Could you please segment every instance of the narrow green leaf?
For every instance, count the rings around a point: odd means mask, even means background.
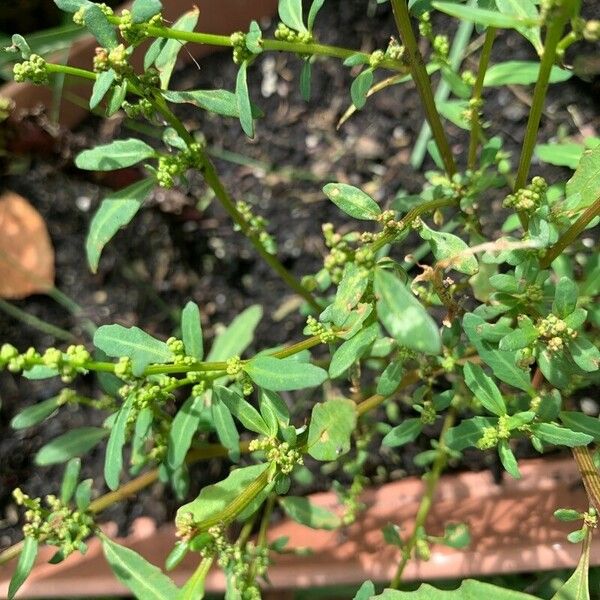
[[[375,291],[377,298],[377,312],[380,320],[388,332],[401,345],[417,351],[435,355],[441,353],[441,339],[438,326],[421,304],[400,280],[393,274],[378,268],[375,272]]]
[[[154,64],[160,74],[161,89],[166,89],[168,85],[177,60],[178,53],[186,43],[177,39],[168,39],[164,44],[161,51],[155,59]],[[185,13],[173,25],[172,29],[189,32],[193,31],[197,23],[199,15],[198,7],[194,7],[193,9]]]
[[[469,275],[473,275],[477,272],[479,268],[477,260],[472,254],[468,254],[469,246],[459,237],[450,233],[432,230],[423,222],[419,232],[422,239],[429,241],[433,254],[437,261],[450,261],[449,266],[458,271]]]
[[[153,65],[163,49],[164,45],[168,42],[167,38],[156,38],[150,45],[144,56],[144,70],[148,70]]]
[[[98,5],[91,3],[86,8],[84,14],[84,25],[93,35],[102,47],[109,49],[113,49],[117,46],[118,42],[114,26],[111,24],[106,16]]]
[[[266,436],[270,436],[270,430],[259,412],[238,393],[234,390],[219,385],[215,385],[213,391],[216,397],[228,408],[232,415],[238,419],[246,429]]]
[[[302,497],[288,496],[280,499],[280,505],[288,516],[296,522],[314,529],[321,529],[332,530],[341,526],[341,519],[336,514],[325,508],[311,503],[308,498]]]
[[[321,9],[324,4],[325,0],[313,0],[310,7],[309,13],[307,18],[307,22],[308,30],[313,31],[314,23],[318,13]]]
[[[120,474],[123,466],[123,447],[126,440],[127,426],[133,403],[133,397],[129,397],[122,405],[110,433],[105,455],[104,470],[104,478],[109,488],[114,491],[119,487]]]
[[[59,406],[59,397],[54,397],[28,407],[23,410],[13,417],[10,423],[11,427],[16,430],[27,428],[37,424],[43,421],[55,412]]]
[[[585,446],[594,440],[593,436],[579,431],[574,431],[567,428],[561,427],[552,423],[539,423],[531,426],[531,431],[543,441],[550,444],[571,447]]]
[[[24,543],[18,562],[9,584],[8,593],[8,600],[12,600],[23,583],[24,583],[34,567],[38,552],[38,540],[29,536],[25,536]]]
[[[367,68],[362,71],[356,76],[351,85],[351,96],[354,106],[359,110],[363,108],[367,100],[367,94],[373,83],[373,68]]]
[[[161,93],[169,102],[178,103],[188,103],[203,109],[223,116],[239,118],[240,115],[235,94],[226,90],[219,89],[215,90],[170,91],[166,90]]]
[[[137,327],[127,328],[117,324],[100,326],[94,334],[94,345],[111,357],[129,357],[132,361],[132,370],[134,375],[141,376],[147,366],[152,363],[158,363],[162,364],[172,362],[174,358],[166,343],[159,340]]]
[[[203,558],[200,564],[189,579],[185,583],[180,592],[176,600],[200,600],[204,598],[205,584],[205,579],[208,574],[213,561],[213,557],[206,557],[208,558]]]
[[[262,308],[258,305],[252,305],[234,318],[230,325],[215,338],[210,351],[207,357],[206,361],[223,361],[235,355],[242,355],[243,352],[253,340],[254,331],[259,322],[262,317]]]
[[[191,445],[194,436],[197,431],[201,419],[201,415],[205,407],[205,396],[189,397],[178,411],[174,418],[169,432],[167,450],[167,462],[171,470],[175,471],[183,464],[186,455]]]
[[[181,314],[181,321],[182,337],[185,349],[187,355],[193,357],[198,360],[202,360],[204,354],[203,341],[203,336],[199,309],[196,303],[189,301],[184,308]]]
[[[149,21],[154,16],[161,12],[162,6],[160,0],[135,0],[131,8],[132,17],[134,23],[141,23]]]
[[[310,101],[311,93],[311,81],[312,67],[311,63],[309,59],[304,59],[303,64],[300,76],[300,89],[302,98],[306,102]]]
[[[326,196],[343,211],[354,218],[361,220],[376,220],[381,213],[381,210],[377,203],[367,194],[361,190],[351,185],[340,183],[330,183],[324,186],[323,190]]]
[[[239,443],[239,434],[230,411],[227,406],[214,395],[213,395],[211,407],[212,419],[220,442],[228,451],[230,459],[234,462],[238,461],[240,456]]]
[[[593,417],[577,411],[563,411],[559,413],[561,422],[568,428],[571,430],[580,432],[592,436],[596,443],[600,443],[600,419],[597,417]]]
[[[381,375],[377,384],[376,392],[384,396],[388,396],[394,393],[394,392],[398,387],[402,379],[404,371],[402,360],[392,360],[386,367]]]
[[[438,10],[454,17],[487,26],[504,29],[518,29],[524,26],[539,26],[539,19],[528,18],[517,15],[506,14],[502,14],[496,11],[456,4],[452,2],[432,2],[432,6]]]
[[[393,428],[383,439],[382,444],[389,447],[399,447],[415,440],[420,434],[422,430],[422,423],[420,418],[410,418],[404,420],[401,424]]]
[[[94,83],[91,96],[90,95],[89,105],[90,111],[97,107],[113,84],[116,78],[116,72],[112,69],[99,73]]]
[[[82,481],[79,483],[75,491],[75,502],[78,510],[83,511],[87,510],[91,501],[92,487],[93,481],[91,478]]]
[[[282,391],[302,389],[317,386],[324,382],[329,377],[326,370],[308,363],[302,363],[292,359],[279,359],[271,356],[259,355],[252,359],[244,366],[244,370],[257,385],[271,391]]]
[[[247,73],[248,61],[243,61],[239,68],[236,80],[236,103],[239,115],[240,123],[245,134],[250,138],[254,138],[254,124],[247,80]]]
[[[302,12],[302,0],[279,0],[278,11],[281,21],[290,28],[299,32],[306,32],[307,30],[303,23]]]
[[[117,544],[105,536],[102,536],[102,546],[105,557],[117,579],[132,592],[136,598],[147,600],[164,600],[168,598],[176,598],[179,591],[173,581],[165,575],[154,565],[132,550]]]
[[[591,149],[584,151],[582,157],[572,178],[567,182],[566,189],[566,193],[567,197],[580,194],[581,198],[581,202],[579,206],[579,210],[586,208],[592,204],[598,198],[598,189],[600,189],[600,145]]]
[[[564,166],[573,170],[577,167],[585,149],[584,144],[570,143],[537,144],[535,148],[535,155],[540,161],[557,166]]]
[[[127,79],[123,83],[115,85],[108,100],[106,108],[106,116],[109,117],[115,114],[121,107],[126,97],[127,91]]]
[[[85,150],[78,154],[74,162],[78,168],[87,170],[108,171],[119,169],[130,166],[155,155],[155,150],[143,141],[133,138],[122,140],[117,140],[108,144],[97,146],[89,150]]]
[[[61,484],[60,498],[62,503],[65,504],[69,503],[76,489],[80,472],[81,464],[81,460],[78,458],[73,458],[66,465]]]
[[[517,461],[509,445],[507,440],[501,439],[498,444],[498,453],[502,464],[505,470],[515,479],[520,479],[521,475],[519,470]]]
[[[105,246],[120,229],[131,221],[149,195],[155,184],[154,179],[147,178],[115,192],[104,198],[99,208],[92,219],[89,232],[86,239],[86,250],[87,258],[91,271],[96,273],[102,251]]]
[[[281,397],[276,393],[269,390],[261,389],[259,395],[259,408],[262,416],[269,429],[269,436],[276,436],[280,428],[288,426],[290,419],[290,415],[287,406]]]
[[[583,514],[577,510],[571,509],[558,509],[554,511],[554,517],[559,520],[564,522],[568,522],[577,520],[581,520],[583,518]]]
[[[540,22],[540,15],[536,4],[537,0],[494,0],[499,12],[510,16],[515,15],[524,19],[531,19]],[[536,26],[524,26],[516,28],[518,32],[531,42],[539,56],[542,56],[544,47],[541,39],[540,26]]]
[[[551,600],[595,600],[595,595],[593,599],[590,595],[589,574],[589,561],[591,544],[589,542],[584,544],[581,556],[576,569],[571,576],[554,595]],[[586,535],[591,536],[591,531],[587,531]]]
[[[480,366],[472,363],[467,363],[464,367],[465,382],[477,399],[486,409],[497,416],[501,416],[506,414],[506,405],[500,391],[492,379],[486,375]]]
[[[35,457],[35,463],[39,466],[46,466],[65,462],[74,457],[81,456],[89,451],[108,435],[108,430],[96,427],[80,427],[69,431],[52,440],[43,446],[37,453]]]
[[[536,83],[539,76],[540,62],[518,61],[507,61],[490,66],[486,72],[484,80],[484,86],[489,87],[509,85],[526,85]],[[553,66],[550,73],[550,83],[557,83],[568,80],[572,76],[572,72],[561,68],[557,66]]]
[[[308,438],[308,453],[317,460],[324,461],[332,461],[349,452],[351,441],[351,436],[356,424],[357,416],[355,403],[350,400],[341,398],[331,400],[315,405],[312,410]]]
[[[574,311],[576,307],[578,296],[578,286],[571,278],[564,276],[557,282],[552,310],[555,314],[562,318],[566,317]]]
[[[84,8],[93,3],[88,0],[54,0],[54,2],[59,9],[64,12],[71,13],[77,12],[80,8]]]
[[[364,355],[377,337],[379,333],[379,325],[375,323],[361,331],[355,336],[341,344],[333,354],[329,367],[329,374],[331,378],[336,378],[343,374],[347,369]]]

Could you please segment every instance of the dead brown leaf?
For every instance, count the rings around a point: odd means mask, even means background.
[[[32,294],[45,292],[54,286],[54,250],[44,220],[35,208],[22,196],[10,191],[0,195],[0,297],[10,299],[20,299]]]

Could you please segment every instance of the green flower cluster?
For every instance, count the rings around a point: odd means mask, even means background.
[[[32,537],[49,545],[58,547],[62,555],[66,557],[76,551],[84,552],[86,548],[84,540],[93,533],[95,526],[94,519],[88,511],[75,510],[53,495],[45,496],[45,503],[48,507],[43,509],[41,498],[32,499],[22,492],[20,488],[16,488],[13,492],[13,496],[17,505],[26,507],[25,518],[27,522],[23,527],[23,532],[26,537]]]
[[[274,33],[274,37],[278,40],[297,43],[309,44],[313,42],[313,37],[311,33],[307,31],[305,32],[300,32],[292,30],[285,24],[280,22],[277,27]]]
[[[476,443],[477,448],[484,450],[495,447],[502,440],[506,440],[510,438],[510,430],[508,426],[508,417],[505,415],[500,416],[496,426],[491,426],[483,428],[482,436]]]
[[[85,13],[88,6],[83,6],[73,14],[73,22],[80,26],[84,26],[85,22]],[[106,17],[114,15],[113,9],[105,3],[95,4],[100,9]]]
[[[111,69],[121,78],[133,72],[133,68],[128,63],[131,52],[130,48],[126,48],[124,44],[120,44],[109,50],[105,48],[96,48],[93,60],[93,69],[97,74]]]
[[[536,326],[539,336],[544,340],[547,348],[550,353],[556,353],[563,349],[565,343],[577,337],[577,332],[567,325],[564,321],[553,314],[549,314],[547,317],[538,319]]]
[[[146,28],[146,24],[142,23],[134,24],[133,20],[133,16],[130,10],[123,9],[120,15],[120,19],[118,27],[121,35],[130,45],[138,45],[147,35]],[[163,21],[160,12],[149,19],[147,25],[154,26],[161,26]]]
[[[530,184],[524,188],[519,189],[513,194],[508,195],[503,202],[503,206],[513,208],[521,212],[532,213],[543,203],[548,186],[544,178],[537,176],[532,179]]]
[[[345,264],[353,258],[354,252],[350,245],[348,235],[344,236],[334,231],[334,227],[332,223],[326,223],[322,225],[325,244],[330,250],[324,261],[324,267],[330,275],[332,282],[337,284],[341,281]]]
[[[263,451],[266,457],[269,462],[275,462],[280,472],[285,475],[290,474],[293,470],[295,466],[304,464],[301,452],[295,449],[290,447],[289,443],[285,442],[279,442],[276,438],[270,437],[265,437],[252,440],[249,445],[249,452],[259,451]]]
[[[19,82],[30,81],[36,84],[45,84],[49,83],[47,64],[44,58],[36,54],[31,54],[29,59],[14,65],[13,69],[14,81]]]
[[[395,37],[391,37],[385,52],[385,55],[389,58],[393,60],[401,60],[404,56],[405,51],[405,47],[398,42]]]
[[[233,49],[233,62],[238,65],[242,64],[246,60],[252,57],[252,52],[247,48],[246,43],[246,35],[243,31],[239,31],[231,34],[230,39]]]
[[[307,330],[310,335],[317,336],[323,344],[335,341],[337,337],[330,323],[325,324],[321,323],[314,316],[310,315],[307,318]]]
[[[184,150],[176,154],[170,155],[164,155],[159,158],[156,176],[158,184],[162,187],[167,188],[173,187],[176,178],[184,173],[189,169],[200,165],[202,158],[202,146],[198,143],[192,143]]]
[[[258,238],[258,240],[267,253],[272,254],[276,254],[277,250],[277,245],[275,240],[266,230],[268,222],[264,217],[254,214],[250,205],[247,202],[241,201],[236,202],[236,208],[248,226],[247,235]],[[240,225],[234,224],[234,231],[241,231]]]

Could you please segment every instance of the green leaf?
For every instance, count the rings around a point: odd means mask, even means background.
[[[596,443],[600,443],[600,418],[589,416],[583,413],[575,411],[562,411],[559,415],[562,423],[571,430],[580,432],[592,436]]]
[[[245,43],[246,47],[251,53],[257,55],[263,52],[262,44],[262,32],[260,27],[258,23],[253,20],[250,24],[248,33],[246,34]]]
[[[445,526],[442,542],[446,546],[458,549],[463,549],[469,546],[471,542],[471,537],[468,525],[464,523],[460,523],[452,524],[452,523]]]
[[[531,19],[540,21],[540,15],[534,0],[494,0],[499,12],[510,16],[515,15],[525,19]],[[540,25],[536,26],[528,26],[518,27],[517,30],[520,34],[530,41],[539,55],[543,55],[543,45],[540,33]]]
[[[122,140],[117,140],[105,145],[96,146],[92,149],[79,153],[75,160],[75,164],[79,169],[102,171],[110,171],[134,165],[141,161],[154,156],[156,152],[151,146],[140,140],[133,138]]]
[[[465,382],[480,403],[490,412],[498,416],[505,415],[507,411],[505,402],[500,391],[492,379],[485,374],[482,368],[475,364],[471,363],[467,363],[464,367]]]
[[[463,420],[460,424],[448,430],[444,439],[445,444],[452,450],[461,451],[468,447],[472,447],[476,446],[477,441],[482,437],[483,431],[486,427],[495,426],[498,419],[477,416],[470,419]]]
[[[184,308],[181,314],[181,323],[182,337],[184,344],[186,354],[193,357],[198,360],[202,360],[204,354],[203,343],[203,336],[199,309],[196,303],[189,301]]]
[[[520,479],[521,475],[519,470],[517,461],[509,445],[507,440],[503,439],[498,442],[498,452],[500,460],[505,470],[515,479]]]
[[[362,64],[369,64],[369,59],[370,55],[362,52],[358,52],[351,55],[344,60],[343,63],[344,66],[350,66],[348,67],[356,66]]]
[[[354,600],[369,600],[375,593],[375,587],[373,583],[369,580],[363,582],[357,591],[353,599]]]
[[[530,331],[519,328],[502,337],[499,343],[499,349],[502,351],[515,351],[526,347],[536,340],[538,336],[536,331]]]
[[[305,59],[302,68],[300,76],[300,89],[302,98],[306,102],[310,101],[311,93],[311,80],[312,68],[311,63],[309,59]]]
[[[34,567],[38,552],[38,540],[29,536],[25,536],[23,547],[16,567],[9,584],[8,593],[8,600],[12,600],[23,583],[24,583]]]
[[[568,522],[577,520],[581,520],[583,517],[582,513],[576,510],[572,509],[557,509],[554,513],[554,517],[559,520],[564,522]]]
[[[328,315],[334,324],[341,327],[348,317],[350,312],[360,301],[369,283],[369,271],[357,265],[353,262],[350,262],[345,265],[342,278],[337,289],[334,303],[328,309]]]
[[[543,441],[550,444],[571,447],[585,446],[594,440],[593,436],[579,431],[573,431],[567,428],[561,427],[552,423],[539,423],[531,426],[531,431]]]
[[[334,399],[315,405],[312,410],[308,438],[308,453],[317,460],[324,461],[334,461],[350,450],[351,436],[356,424],[357,416],[355,403],[347,399]]]
[[[93,342],[95,346],[111,357],[129,357],[132,361],[132,371],[135,376],[141,376],[148,365],[152,363],[162,364],[171,362],[175,359],[165,342],[159,340],[137,327],[127,328],[117,324],[100,326],[95,332]]]
[[[398,387],[402,379],[404,371],[402,360],[392,360],[386,367],[381,375],[377,384],[376,392],[384,396],[388,396],[394,393],[394,392]]]
[[[490,367],[497,378],[512,386],[527,392],[532,389],[531,382],[527,372],[516,365],[514,352],[497,350],[488,342],[481,338],[481,334],[482,328],[486,326],[485,321],[479,316],[472,313],[467,313],[463,318],[463,328],[469,340],[475,347],[482,360]]]
[[[60,405],[58,396],[41,402],[26,408],[13,417],[10,423],[11,427],[16,430],[27,428],[42,422],[56,411]]]
[[[134,23],[142,23],[150,20],[154,16],[161,12],[162,6],[160,0],[135,0],[131,8],[132,17]]]
[[[35,457],[35,463],[39,466],[47,466],[53,464],[63,463],[74,457],[81,456],[89,451],[108,435],[108,430],[96,427],[79,427],[71,430],[50,441],[41,448],[37,453]]]
[[[484,80],[484,86],[488,87],[497,86],[512,85],[516,84],[525,85],[536,83],[539,76],[540,63],[527,61],[508,61],[490,66],[486,72]],[[550,83],[556,83],[568,80],[573,73],[557,66],[553,66],[550,73]]]
[[[265,389],[261,389],[259,395],[259,408],[262,416],[269,429],[269,436],[276,436],[280,428],[284,428],[288,426],[290,419],[289,411],[286,404],[277,393]]]
[[[253,483],[270,467],[269,462],[236,469],[230,473],[226,479],[215,484],[204,487],[196,499],[180,507],[177,512],[175,522],[178,527],[183,523],[189,522],[190,516],[194,523],[199,524],[216,516],[227,508],[239,497],[240,493]]]
[[[176,598],[179,591],[173,581],[154,565],[132,550],[117,544],[103,535],[102,544],[104,555],[111,569],[119,581],[132,592],[136,598],[147,600],[164,600],[168,598]]]
[[[351,87],[351,96],[354,106],[359,110],[363,108],[367,100],[367,94],[373,82],[373,68],[367,68],[359,73],[352,82]]]
[[[113,89],[109,99],[107,103],[106,112],[107,117],[114,115],[121,107],[126,97],[127,91],[127,79],[123,83],[115,85]]]
[[[186,541],[177,541],[165,560],[165,570],[170,571],[177,567],[185,557],[189,551],[189,543],[186,539]]]
[[[438,326],[421,304],[400,280],[393,274],[378,268],[375,272],[375,291],[377,298],[377,312],[380,320],[390,335],[401,345],[420,352],[435,355],[441,353],[441,339]]]
[[[572,178],[567,182],[566,189],[566,193],[567,197],[571,196],[578,193],[581,197],[581,203],[577,206],[581,210],[588,207],[597,199],[600,186],[600,145],[585,151]]]
[[[565,582],[552,598],[551,600],[592,600],[589,591],[589,557],[591,545],[588,540],[584,545],[581,556],[576,569],[569,579]],[[590,536],[591,532],[587,531],[586,535]]]
[[[530,27],[539,25],[539,19],[528,18],[517,15],[505,14],[490,10],[456,4],[452,2],[432,2],[432,6],[438,10],[456,18],[480,24],[485,26],[489,26],[506,29],[518,29],[525,26]]]
[[[112,426],[105,454],[104,471],[104,477],[108,487],[114,491],[119,487],[120,474],[123,466],[123,447],[126,440],[127,426],[133,403],[133,397],[129,397],[124,403],[118,412],[117,418]]]
[[[329,367],[329,377],[334,378],[339,377],[353,364],[363,356],[377,337],[379,333],[379,325],[375,323],[361,331],[355,336],[341,344],[333,354]]]
[[[161,88],[166,90],[176,63],[178,54],[186,42],[176,39],[168,39],[164,44],[160,52],[154,62],[154,64],[160,74]],[[198,21],[199,11],[197,7],[187,12],[174,23],[172,29],[189,32],[193,31]]]
[[[585,149],[584,144],[570,143],[552,143],[550,144],[538,144],[535,148],[535,154],[538,159],[546,163],[558,166],[565,166],[573,170],[577,167]]]
[[[81,464],[81,460],[78,458],[73,458],[66,465],[61,484],[60,498],[62,503],[65,504],[69,503],[76,489],[80,472]]]
[[[564,276],[557,282],[554,299],[552,308],[552,312],[562,318],[566,317],[574,311],[576,307],[578,296],[578,289],[577,284],[568,277]]]
[[[168,40],[167,38],[156,38],[150,45],[144,56],[144,70],[148,70],[155,62]]]
[[[118,42],[114,26],[111,24],[106,16],[98,5],[91,3],[86,8],[84,14],[84,25],[93,35],[102,47],[109,49],[115,48],[118,44]]]
[[[94,83],[91,96],[90,95],[89,105],[90,111],[97,107],[111,87],[116,78],[116,72],[112,69],[99,73]]]
[[[400,548],[404,548],[404,543],[401,536],[400,531],[401,533],[400,527],[396,525],[391,523],[387,523],[382,529],[383,538],[386,543]]]
[[[568,346],[572,359],[578,367],[587,372],[596,372],[600,367],[600,351],[592,342],[580,332],[574,340],[570,341]]]
[[[99,208],[92,219],[89,232],[86,239],[86,251],[88,263],[92,272],[96,273],[102,251],[105,246],[120,229],[131,221],[149,195],[155,184],[154,178],[147,178],[115,192],[104,198]]]
[[[341,520],[336,514],[325,508],[311,503],[308,498],[302,497],[288,496],[280,499],[280,505],[288,516],[296,522],[314,529],[321,529],[332,530],[341,526]]]
[[[194,436],[198,429],[200,422],[202,413],[205,407],[205,397],[202,395],[188,398],[178,411],[169,429],[167,457],[167,462],[169,467],[172,471],[176,471],[184,462],[187,453],[191,445]]]
[[[361,220],[376,220],[381,213],[381,209],[371,197],[361,190],[351,185],[340,183],[330,183],[324,186],[323,190],[326,196],[343,211],[354,218]]]
[[[290,28],[299,32],[306,32],[307,30],[303,23],[302,12],[302,0],[279,0],[278,11],[281,21]]]
[[[87,479],[80,482],[75,491],[75,501],[78,511],[85,511],[89,506],[91,498],[93,479]]]
[[[238,110],[240,123],[245,134],[250,138],[254,138],[254,124],[247,80],[247,73],[248,61],[243,61],[238,70],[236,81],[236,89],[235,93],[236,99],[236,105]]]
[[[44,365],[35,365],[29,369],[23,371],[23,376],[27,379],[31,380],[35,380],[46,379],[58,376],[58,370],[53,368],[48,367]]]
[[[71,13],[77,12],[80,8],[84,8],[93,3],[88,0],[54,0],[54,2],[59,9],[64,12]]]
[[[318,13],[324,4],[325,0],[313,0],[311,4],[307,20],[308,30],[311,31],[313,30],[315,20]]]
[[[172,91],[166,90],[161,93],[168,101],[175,103],[188,103],[203,109],[223,116],[230,117],[239,118],[240,114],[237,103],[236,95],[230,91],[219,89],[215,90]],[[256,108],[252,113],[256,116]]]
[[[404,420],[401,424],[395,427],[387,433],[382,442],[383,445],[389,447],[399,447],[415,440],[420,434],[422,430],[422,423],[420,418],[410,418]]]
[[[382,594],[376,596],[372,596],[370,600],[484,600],[540,600],[537,597],[509,589],[486,583],[481,582],[474,580],[469,579],[463,580],[459,588],[451,591],[445,589],[439,590],[428,584],[423,584],[415,591],[400,591],[389,589],[384,590]]]
[[[458,271],[470,275],[474,275],[479,269],[478,263],[475,257],[471,254],[463,254],[469,251],[469,246],[459,237],[450,233],[435,231],[431,229],[423,222],[419,233],[421,238],[429,242],[433,253],[437,261],[449,261],[449,266]]]
[[[223,361],[235,355],[241,355],[253,340],[254,331],[259,322],[262,317],[262,308],[258,305],[252,305],[234,318],[230,325],[215,338],[210,351],[207,357],[207,361]]]
[[[270,430],[259,412],[236,391],[220,385],[215,385],[213,391],[214,395],[228,408],[232,415],[238,419],[246,429],[266,436],[270,436]]]
[[[229,457],[233,462],[237,462],[240,456],[239,443],[239,434],[229,408],[213,393],[211,408],[212,418],[220,443],[228,450]]]
[[[259,355],[252,359],[244,366],[244,370],[257,385],[271,391],[284,391],[301,389],[318,386],[328,378],[328,373],[323,369],[308,363],[302,363],[292,359],[279,359],[272,356]]]

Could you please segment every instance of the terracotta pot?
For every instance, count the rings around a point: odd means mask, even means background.
[[[169,0],[163,3],[165,19],[172,21],[195,5],[199,8],[201,30],[206,33],[227,34],[237,30],[246,30],[250,21],[274,14],[277,6],[277,0],[220,0],[216,9],[214,0]],[[51,88],[21,83],[10,82],[0,87],[0,97],[12,98],[16,107],[15,115],[42,106],[51,107],[53,102]],[[90,69],[97,42],[92,36],[86,36],[73,43],[68,59],[68,64],[75,67]],[[72,128],[88,114],[86,110],[62,97],[58,122],[66,128]],[[90,93],[90,83],[74,79],[69,79],[65,88],[71,93],[80,97],[88,98]],[[189,53],[181,52],[182,59],[200,58],[214,51],[215,47],[190,44],[186,47]],[[137,64],[141,64],[143,53],[137,53]],[[124,3],[116,12],[128,7],[130,3]]]
[[[573,527],[554,518],[553,511],[560,507],[587,508],[587,500],[574,461],[567,459],[521,461],[520,466],[523,477],[519,482],[508,478],[498,486],[488,472],[444,476],[440,481],[436,498],[427,523],[427,531],[433,534],[441,533],[448,522],[466,522],[472,531],[472,544],[466,551],[460,551],[433,545],[430,561],[411,561],[405,572],[406,580],[474,577],[496,573],[544,570],[576,566],[581,548],[566,541],[566,535]],[[423,484],[419,478],[409,478],[366,491],[362,500],[368,507],[353,526],[337,531],[313,530],[286,519],[270,529],[270,540],[287,535],[289,548],[311,548],[313,552],[310,556],[275,555],[269,573],[271,584],[268,589],[277,593],[280,599],[283,590],[339,584],[357,584],[367,579],[379,582],[390,581],[400,553],[384,543],[380,529],[389,522],[400,525],[407,534],[412,530],[415,515],[423,490]],[[73,556],[60,565],[43,564],[54,553],[48,548],[18,597],[117,595],[127,592],[112,575],[103,558],[99,542],[93,539],[86,556]],[[175,540],[175,529],[169,525],[156,529],[150,519],[136,520],[130,537],[120,541],[161,567]],[[185,582],[197,565],[195,556],[188,556],[172,575],[177,583]],[[225,588],[222,572],[214,569],[207,578],[207,591],[221,591]],[[335,510],[338,504],[334,494],[322,493],[311,496],[313,503]],[[0,595],[6,592],[12,566],[8,564],[0,574]],[[600,564],[600,539],[593,539],[591,564]]]

